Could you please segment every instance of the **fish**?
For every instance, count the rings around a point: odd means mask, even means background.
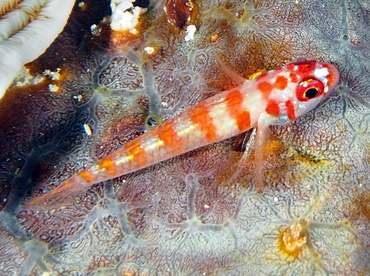
[[[263,158],[263,147],[269,127],[273,125],[287,125],[316,107],[333,91],[339,80],[339,73],[335,66],[328,63],[321,63],[315,60],[300,60],[272,70],[264,72],[252,79],[247,79],[237,76],[239,84],[235,87],[228,89],[202,101],[176,116],[167,120],[136,138],[124,144],[115,151],[61,183],[58,187],[26,202],[25,208],[44,207],[59,204],[63,205],[66,199],[98,183],[137,171],[198,148],[224,140],[245,132],[256,126],[255,151],[256,183],[262,186]],[[226,68],[226,73],[233,74],[232,69]]]

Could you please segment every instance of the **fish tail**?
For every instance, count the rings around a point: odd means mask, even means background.
[[[40,196],[33,198],[27,202],[24,207],[26,209],[45,209],[45,208],[49,209],[55,207],[62,208],[71,204],[71,202],[78,193],[83,190],[86,190],[90,185],[82,180],[77,174],[65,181],[58,187]]]

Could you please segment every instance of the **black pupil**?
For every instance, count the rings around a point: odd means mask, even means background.
[[[317,88],[311,88],[307,90],[306,89],[305,94],[306,98],[311,99],[315,97],[316,97],[319,92]]]
[[[158,121],[157,118],[153,117],[151,117],[147,119],[147,123],[149,127],[153,127],[157,125],[158,125]]]

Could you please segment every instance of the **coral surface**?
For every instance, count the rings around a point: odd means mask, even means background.
[[[0,99],[2,98],[6,90],[24,64],[34,60],[44,53],[45,51],[60,33],[65,25],[74,4],[74,0],[46,0],[42,1],[26,0],[2,0],[0,3]]]
[[[368,275],[370,271],[370,185],[370,6],[367,1],[271,0],[238,1],[232,0],[199,0],[139,1],[133,4],[148,9],[140,17],[137,33],[111,30],[108,20],[110,10],[107,1],[89,0],[76,4],[66,28],[43,56],[27,65],[30,76],[41,79],[36,85],[11,86],[0,103],[0,275],[131,275]],[[272,69],[302,57],[328,62],[335,65],[341,73],[340,83],[330,97],[317,108],[288,126],[272,127],[270,136],[264,148],[265,166],[263,174],[265,186],[258,191],[253,188],[255,168],[253,145],[254,141],[250,132],[185,154],[145,169],[99,184],[71,198],[60,208],[34,210],[22,207],[28,200],[54,188],[74,174],[160,122],[177,114],[204,99],[236,84],[220,68],[215,56],[246,78],[258,71]],[[244,148],[251,148],[251,154],[244,154]]]

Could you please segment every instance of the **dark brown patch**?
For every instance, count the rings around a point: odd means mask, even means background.
[[[166,4],[166,9],[167,19],[171,24],[177,28],[182,29],[183,29],[192,18],[194,14],[194,3],[190,0],[168,0]]]

